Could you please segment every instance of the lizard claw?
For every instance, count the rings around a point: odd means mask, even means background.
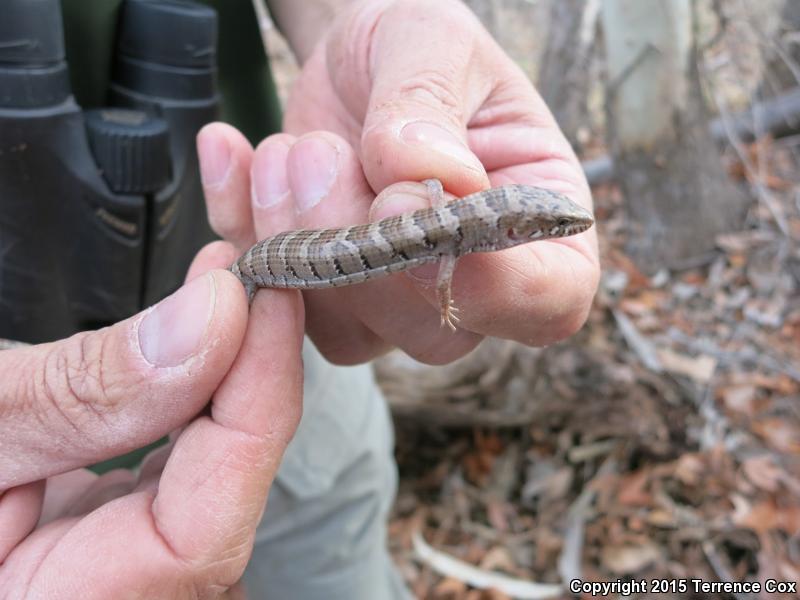
[[[441,319],[440,323],[443,328],[446,324],[454,333],[457,329],[456,324],[460,321],[460,319],[457,314],[460,310],[455,306],[454,306],[452,301],[444,308],[441,314]]]

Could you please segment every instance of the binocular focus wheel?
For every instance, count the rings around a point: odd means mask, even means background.
[[[165,120],[141,111],[115,108],[103,108],[84,112],[90,146],[96,162],[111,190],[116,193],[133,194],[143,194],[152,193],[164,187],[170,181],[170,160],[168,126]]]

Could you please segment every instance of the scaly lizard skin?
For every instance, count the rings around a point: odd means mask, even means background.
[[[333,229],[288,231],[263,240],[254,246],[232,265],[231,270],[244,284],[251,299],[258,287],[313,289],[352,285],[434,262],[441,262],[436,288],[443,322],[454,330],[457,317],[451,299],[451,281],[457,258],[470,253],[495,251],[538,240],[574,235],[588,229],[594,222],[590,212],[558,192],[526,185],[508,185],[479,192],[448,203],[444,202],[441,183],[437,180],[426,180],[432,201],[432,207],[370,223]]]

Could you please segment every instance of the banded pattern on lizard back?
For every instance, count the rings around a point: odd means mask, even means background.
[[[375,222],[334,229],[290,231],[259,241],[230,268],[243,282],[251,299],[258,287],[316,289],[355,284],[441,260],[437,289],[442,309],[442,322],[454,326],[450,298],[450,281],[456,259],[468,253],[494,251],[537,240],[573,235],[589,228],[594,222],[588,211],[560,193],[527,185],[508,185],[473,194],[449,203],[443,203],[441,185],[430,179],[427,184],[433,199],[433,206]]]

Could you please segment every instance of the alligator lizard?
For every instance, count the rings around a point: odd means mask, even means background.
[[[333,229],[292,231],[281,233],[257,243],[229,268],[243,283],[251,300],[259,287],[313,289],[351,285],[434,262],[440,262],[436,286],[442,322],[455,330],[458,319],[451,298],[451,281],[457,259],[469,253],[495,251],[538,240],[574,235],[591,227],[593,220],[590,212],[560,193],[527,185],[508,185],[479,192],[448,203],[444,199],[441,183],[437,180],[426,180],[432,207],[369,223]],[[7,341],[0,339],[0,350],[5,349]]]
[[[266,239],[253,246],[230,269],[244,284],[251,300],[258,287],[313,289],[351,285],[434,262],[440,262],[436,286],[442,324],[454,329],[458,318],[451,297],[451,281],[457,259],[468,253],[495,251],[536,240],[568,236],[585,231],[593,224],[592,215],[586,210],[561,193],[526,185],[509,185],[478,192],[449,203],[445,202],[441,183],[437,180],[426,180],[432,207],[369,223],[334,229],[289,231]]]

